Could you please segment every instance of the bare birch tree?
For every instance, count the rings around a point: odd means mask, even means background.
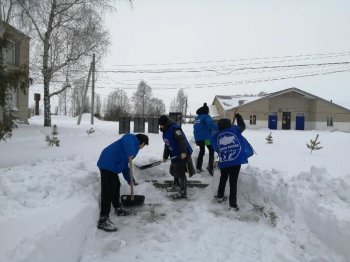
[[[188,96],[184,93],[183,89],[179,89],[178,94],[177,92],[177,97],[173,99],[170,105],[170,111],[175,112],[181,112],[184,119],[187,113],[188,103]]]
[[[109,36],[103,27],[102,16],[101,11],[108,7],[111,0],[20,0],[20,9],[23,26],[28,26],[33,40],[32,41],[35,45],[32,63],[32,68],[38,72],[44,87],[44,126],[51,126],[50,105],[50,97],[58,94],[70,86],[64,84],[56,90],[50,90],[50,86],[53,81],[59,81],[65,79],[66,73],[64,69],[69,65],[71,78],[75,76],[80,77],[82,73],[88,66],[91,60],[92,54],[96,53],[97,58],[101,57],[106,50],[109,44]]]
[[[139,83],[137,90],[133,95],[134,108],[135,114],[140,114],[144,118],[146,113],[148,110],[151,98],[152,98],[152,90],[150,86],[143,80]]]
[[[83,113],[89,112],[89,98],[88,96],[86,97],[84,102],[82,104],[82,99],[84,91],[85,85],[85,78],[81,78],[76,80],[73,82],[73,88],[71,94],[71,104],[72,116],[78,116],[81,109],[83,106]]]
[[[106,102],[105,107],[104,119],[107,120],[117,121],[121,115],[126,114],[128,113],[126,112],[130,112],[130,104],[129,99],[125,91],[121,89],[119,89],[109,94]]]
[[[150,104],[148,112],[149,115],[159,116],[165,114],[166,108],[164,103],[163,100],[162,100],[158,98],[152,98],[150,102]]]

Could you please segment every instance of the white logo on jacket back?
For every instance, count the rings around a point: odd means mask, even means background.
[[[219,154],[220,162],[232,161],[232,160],[236,159],[239,154],[241,150],[241,146],[238,139],[235,134],[227,132],[218,135],[217,139],[217,143],[219,148]]]
[[[201,120],[200,119],[196,119],[194,122],[194,125],[200,124],[201,122]]]

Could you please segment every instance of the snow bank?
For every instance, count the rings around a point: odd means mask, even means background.
[[[18,217],[5,221],[1,221],[1,229],[2,235],[7,237],[0,242],[6,244],[1,248],[3,261],[50,261],[54,262],[69,261],[78,261],[81,254],[81,249],[86,238],[85,233],[96,221],[96,212],[90,212],[97,209],[95,203],[84,203],[72,199],[61,204],[43,208],[39,208],[26,212]]]
[[[350,242],[350,213],[348,212],[350,204],[350,174],[340,178],[331,178],[326,169],[311,167],[309,172],[303,172],[287,181],[280,177],[276,181],[276,177],[272,174],[278,174],[278,171],[266,172],[259,171],[259,169],[248,166],[241,174],[239,181],[239,192],[242,198],[252,202],[266,209],[266,214],[272,209],[278,215],[282,214],[281,211],[285,211],[289,218],[304,224],[326,244],[341,254],[350,262],[350,251],[348,245]]]
[[[86,237],[85,232],[95,224],[98,210],[97,194],[99,186],[97,172],[88,172],[89,166],[74,157],[69,160],[65,159],[46,161],[38,161],[29,166],[19,166],[6,170],[0,177],[0,201],[1,205],[0,216],[0,240],[1,244],[0,257],[7,261],[78,261],[81,254],[81,249]]]
[[[307,199],[309,201],[301,203],[301,209],[306,223],[311,230],[323,241],[343,255],[350,261],[350,251],[349,247],[350,239],[350,213],[348,212],[350,205],[350,174],[342,178],[328,178],[331,176],[323,169],[311,168],[310,173],[302,173],[297,178],[305,183],[312,191],[303,191],[309,193]]]

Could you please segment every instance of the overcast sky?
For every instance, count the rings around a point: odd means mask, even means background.
[[[168,109],[170,102],[177,95],[178,88],[182,88],[189,97],[190,109],[192,113],[205,102],[212,103],[215,95],[256,94],[261,91],[272,92],[295,87],[350,108],[350,63],[350,13],[350,1],[344,0],[267,0],[263,1],[259,0],[193,0],[135,0],[132,9],[127,1],[117,1],[116,12],[106,14],[106,22],[111,34],[112,46],[103,64],[102,71],[109,71],[100,73],[97,83],[97,92],[104,96],[116,88],[124,88],[130,97],[135,90],[139,81],[143,79],[152,87],[154,96],[163,99]],[[140,70],[154,73],[139,73]],[[304,77],[307,75],[318,75],[311,77]],[[283,78],[284,80],[269,81]]]

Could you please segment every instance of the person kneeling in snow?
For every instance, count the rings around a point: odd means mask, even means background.
[[[188,172],[190,177],[195,173],[191,156],[192,152],[192,149],[185,135],[180,126],[176,124],[173,120],[169,119],[166,115],[162,115],[158,121],[160,127],[160,131],[163,132],[163,140],[165,144],[163,155],[164,162],[170,156],[171,157],[170,174],[174,176],[174,187],[176,187],[178,192],[172,196],[174,199],[187,198],[187,182],[186,171]]]
[[[241,116],[236,112],[236,117],[238,126],[232,126],[230,119],[220,119],[218,123],[218,129],[220,130],[211,137],[211,143],[214,149],[219,154],[219,166],[221,173],[220,180],[218,188],[217,201],[221,203],[224,199],[225,187],[229,177],[230,188],[229,203],[231,208],[237,211],[239,210],[237,203],[237,182],[240,169],[242,164],[248,163],[248,158],[253,155],[254,151],[246,139],[242,136],[241,132],[243,132],[245,128],[244,122]]]
[[[110,208],[111,210],[111,203],[115,209],[114,213],[118,216],[125,216],[130,214],[130,210],[123,208],[120,202],[120,186],[121,186],[118,174],[122,173],[126,181],[130,184],[130,176],[128,162],[129,164],[129,158],[134,158],[140,150],[146,145],[148,145],[149,141],[148,136],[141,134],[133,135],[135,134],[125,134],[123,137],[108,146],[103,150],[97,163],[98,168],[100,169],[101,177],[101,205],[100,216],[97,224],[97,228],[108,232],[112,232],[118,230],[118,229],[109,218]]]

